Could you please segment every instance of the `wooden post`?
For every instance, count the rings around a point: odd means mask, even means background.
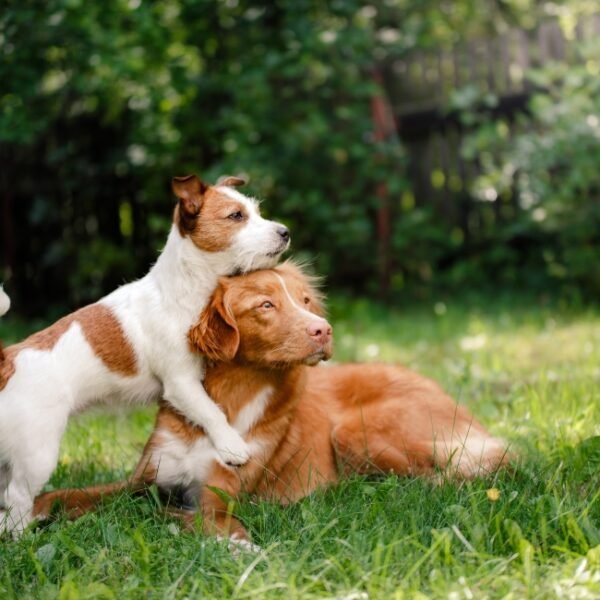
[[[389,297],[392,270],[391,249],[391,235],[392,231],[391,222],[392,217],[389,194],[385,180],[377,183],[375,191],[378,201],[376,225],[378,244],[379,290],[380,298],[385,299]],[[374,139],[378,142],[393,139],[397,141],[396,125],[392,110],[383,87],[383,76],[377,67],[373,72],[372,77],[378,89],[377,93],[372,97],[371,106]]]

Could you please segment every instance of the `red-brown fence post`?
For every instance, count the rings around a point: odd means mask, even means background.
[[[382,299],[386,299],[389,295],[391,285],[392,265],[391,254],[392,214],[388,189],[385,180],[377,183],[375,193],[378,199],[376,227],[378,242],[379,293]],[[383,142],[395,138],[397,134],[395,121],[391,107],[383,86],[383,78],[379,69],[375,68],[372,73],[372,77],[377,89],[371,100],[371,108],[373,128],[373,137],[376,142]]]

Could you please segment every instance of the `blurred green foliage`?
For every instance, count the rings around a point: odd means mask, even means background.
[[[600,43],[596,40],[580,46],[582,61],[578,64],[551,63],[543,68],[530,71],[528,75],[537,90],[529,102],[530,115],[521,117],[516,135],[507,135],[508,127],[501,121],[484,119],[464,144],[463,151],[467,156],[480,156],[483,169],[474,186],[474,195],[482,200],[508,201],[518,207],[509,225],[495,233],[499,248],[509,248],[512,242],[512,252],[503,252],[501,268],[506,272],[519,270],[530,274],[531,280],[541,285],[555,283],[580,289],[597,296],[600,292],[600,77]],[[528,253],[518,252],[515,242],[528,240]]]
[[[374,89],[366,73],[371,60],[371,21],[356,14],[357,2],[325,4],[303,1],[290,3],[210,2],[167,0],[159,2],[50,0],[15,3],[0,16],[2,43],[0,117],[3,217],[19,228],[13,232],[3,230],[3,249],[12,277],[9,283],[21,296],[20,303],[38,311],[42,302],[84,303],[126,279],[142,274],[163,242],[169,224],[172,202],[168,185],[171,175],[198,172],[209,181],[224,173],[249,173],[253,182],[252,192],[271,198],[265,212],[286,219],[294,228],[294,247],[319,254],[323,271],[340,267],[339,282],[347,276],[360,280],[372,269],[373,242],[370,216],[375,201],[368,188],[390,171],[384,147],[376,149],[370,135],[369,101]],[[14,232],[13,249],[7,241]]]
[[[206,0],[106,0],[98,3],[79,0],[7,0],[0,15],[0,253],[9,290],[20,310],[39,313],[80,305],[145,272],[165,239],[172,205],[169,177],[195,171],[211,182],[224,172],[250,175],[249,192],[268,199],[263,210],[292,226],[294,252],[311,256],[331,285],[365,293],[377,289],[378,251],[376,214],[380,201],[375,189],[384,181],[392,204],[403,203],[403,212],[393,225],[394,288],[401,291],[424,280],[427,285],[481,282],[490,276],[486,261],[469,262],[469,250],[427,206],[405,203],[412,191],[405,148],[394,139],[378,140],[374,138],[370,102],[381,91],[372,76],[374,66],[414,51],[457,42],[472,35],[485,35],[514,24],[532,26],[541,12],[558,4],[521,0],[496,0],[441,3],[430,0],[402,0],[368,3],[359,0],[258,2],[249,0],[210,2]],[[565,147],[577,134],[571,128],[585,112],[579,102],[559,92],[562,118],[545,121],[542,95],[533,104],[535,134],[502,155],[518,151],[523,173],[534,170],[527,184],[519,177],[517,193],[525,198],[528,185],[536,187],[537,204],[519,214],[515,225],[536,233],[556,222],[561,249],[546,250],[543,270],[535,273],[543,286],[563,268],[577,285],[587,285],[588,279],[579,275],[598,250],[589,244],[580,255],[562,230],[561,206],[572,217],[573,193],[591,203],[599,191],[592,179],[595,155],[581,145],[568,156],[567,168],[574,176],[557,187],[558,175],[542,175],[553,159],[566,154],[548,145],[549,136],[560,137],[561,122]],[[505,231],[493,231],[488,242],[500,270],[520,267],[521,253],[505,256]],[[498,145],[497,137],[480,135],[472,144],[484,153],[483,144]],[[448,253],[455,253],[454,268],[446,273],[440,267]],[[541,201],[549,217],[543,224],[533,217]],[[593,2],[567,2],[587,11]],[[571,85],[569,92],[584,97],[588,92]],[[594,222],[582,214],[583,222],[589,229]],[[576,187],[585,176],[587,188]]]

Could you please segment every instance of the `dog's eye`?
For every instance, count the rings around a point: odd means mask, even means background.
[[[265,309],[269,309],[274,308],[274,306],[270,301],[266,301],[261,304],[261,308]]]
[[[307,296],[305,296],[304,299],[304,304],[307,305],[310,303],[310,298]]]
[[[237,211],[231,214],[226,217],[234,221],[241,221],[243,218],[243,214],[241,211]]]

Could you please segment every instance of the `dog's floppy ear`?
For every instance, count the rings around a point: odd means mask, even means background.
[[[248,182],[243,178],[235,176],[221,176],[217,181],[216,185],[220,186],[233,187],[237,187],[245,185]]]
[[[195,174],[181,177],[173,177],[172,182],[172,191],[178,197],[182,216],[189,219],[194,218],[199,214],[203,199],[203,195],[208,186],[201,181]]]
[[[226,301],[224,287],[222,282],[213,295],[211,302],[203,312],[199,320],[188,332],[188,340],[191,348],[211,360],[218,361],[231,361],[237,353],[240,343],[240,337],[236,322]]]

